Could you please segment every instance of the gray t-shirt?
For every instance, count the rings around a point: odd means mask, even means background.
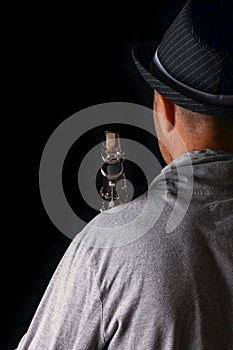
[[[97,215],[72,241],[55,272],[38,307],[27,332],[18,345],[18,350],[89,350],[93,349],[148,350],[233,350],[233,153],[204,149],[183,154],[163,169],[160,175],[153,180],[147,192],[130,202]]]

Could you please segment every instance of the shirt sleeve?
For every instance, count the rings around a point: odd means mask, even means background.
[[[21,339],[16,350],[75,350],[92,350],[104,348],[104,339],[102,329],[102,305],[97,284],[95,280],[95,273],[91,266],[88,248],[78,243],[78,240],[74,239],[71,243],[55,271],[37,309],[26,334]]]

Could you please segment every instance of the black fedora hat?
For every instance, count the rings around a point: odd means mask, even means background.
[[[172,102],[182,107],[192,111],[208,115],[225,116],[233,117],[233,0],[189,0],[185,5],[165,34],[161,42],[155,49],[149,46],[137,46],[133,47],[132,52],[133,58],[138,69],[143,77],[151,87],[159,92]]]

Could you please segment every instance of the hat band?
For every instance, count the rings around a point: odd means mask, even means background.
[[[158,51],[159,47],[158,47],[151,63],[152,75],[153,73],[153,69],[155,69],[161,73],[162,73],[163,78],[164,77],[174,84],[178,91],[183,92],[185,95],[186,91],[188,96],[190,92],[190,97],[191,97],[205,103],[218,105],[225,106],[229,106],[233,105],[233,95],[219,95],[206,93],[193,88],[177,80],[169,74],[163,66],[158,57]]]

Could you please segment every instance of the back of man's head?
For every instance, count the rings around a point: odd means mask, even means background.
[[[201,133],[205,133],[209,130],[213,132],[213,138],[219,141],[223,141],[229,139],[233,139],[233,117],[225,116],[212,116],[190,111],[179,106],[175,104],[176,112],[177,110],[177,115],[180,119],[189,134],[195,136],[199,135]]]
[[[204,149],[206,148],[223,150],[229,152],[233,152],[233,118],[229,116],[215,116],[207,115],[191,111],[175,104],[166,98],[155,90],[154,105],[154,117],[155,127],[160,147],[161,152],[166,162],[168,163],[183,153],[188,151]]]

